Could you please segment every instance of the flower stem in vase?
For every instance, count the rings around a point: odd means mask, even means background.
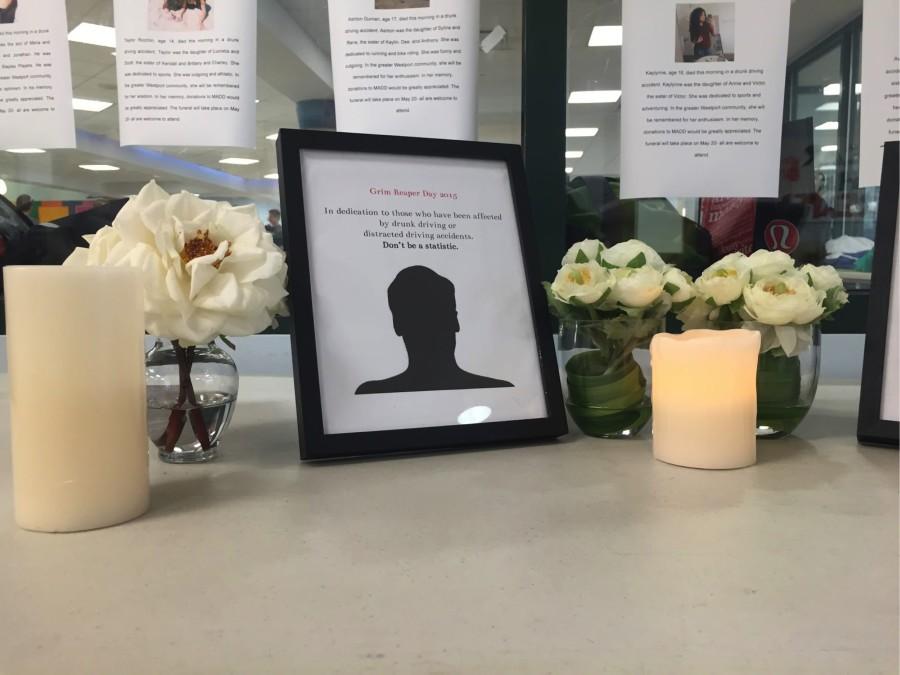
[[[193,364],[195,351],[195,347],[191,347],[186,350],[185,360],[187,365],[186,391],[188,401],[191,405],[189,416],[191,426],[197,439],[201,444],[202,449],[207,450],[211,447],[207,425],[204,419],[202,409],[198,404],[190,375],[190,371]]]
[[[154,442],[158,445],[163,445],[165,453],[172,453],[185,425],[186,419],[186,412],[183,407],[187,396],[187,390],[190,380],[190,367],[183,350],[176,342],[173,346],[175,351],[179,369],[179,391],[177,401],[170,414],[166,428],[161,438]]]
[[[198,404],[190,375],[195,351],[194,347],[184,348],[176,340],[173,345],[179,370],[179,392],[176,406],[171,412],[164,436],[164,444],[165,452],[172,453],[183,430],[186,419],[190,419],[192,429],[203,450],[211,449],[211,444],[208,428],[203,416],[202,410]],[[185,402],[190,404],[189,410],[184,409]]]

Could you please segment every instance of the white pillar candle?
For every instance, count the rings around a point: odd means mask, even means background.
[[[143,297],[139,272],[130,268],[34,267],[6,267],[4,271],[11,412],[13,483],[16,523],[24,529],[53,532],[77,531],[113,525],[140,516],[149,506],[148,449],[146,430],[146,392],[143,363]]]
[[[756,376],[760,339],[759,332],[744,330],[691,330],[680,335],[657,334],[651,342],[653,432],[653,451],[656,459],[675,465],[707,469],[733,469],[756,464]]]

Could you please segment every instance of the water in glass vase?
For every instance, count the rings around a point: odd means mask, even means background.
[[[167,462],[179,463],[208,461],[215,458],[219,437],[230,422],[237,396],[219,392],[203,393],[197,395],[197,406],[187,403],[177,406],[178,391],[167,387],[151,387],[147,390],[148,402],[148,430],[151,439],[163,455],[167,442],[167,435],[173,410],[184,410],[185,421],[171,451],[163,457]],[[201,419],[209,435],[209,448],[204,449],[191,423],[196,419]]]
[[[157,448],[162,461],[181,464],[207,462],[216,458],[221,438],[228,426],[236,403],[238,391],[238,374],[232,358],[214,345],[180,348],[175,344],[165,345],[159,340],[147,355],[146,366],[148,412],[148,435]]]
[[[812,346],[799,355],[787,357],[780,349],[760,354],[757,373],[757,437],[775,439],[793,433],[810,410],[818,379],[818,339]]]
[[[758,404],[757,417],[757,436],[763,438],[780,438],[794,431],[810,410],[810,406],[798,404],[786,406]]]

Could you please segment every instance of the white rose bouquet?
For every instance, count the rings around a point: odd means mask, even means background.
[[[563,259],[561,267],[552,283],[545,283],[549,308],[560,321],[560,349],[562,354],[580,350],[569,358],[564,356],[569,396],[567,404],[574,420],[588,434],[600,436],[633,435],[649,418],[649,404],[646,398],[646,380],[633,355],[634,349],[646,347],[653,334],[659,330],[665,317],[672,309],[681,310],[690,305],[695,295],[694,285],[687,274],[665,263],[656,251],[641,241],[630,240],[606,249],[598,240],[586,240],[571,247]]]
[[[151,181],[123,206],[112,224],[87,237],[88,248],[77,248],[63,264],[89,266],[129,266],[139,269],[143,276],[145,325],[147,333],[173,342],[182,376],[179,400],[195,400],[190,370],[195,347],[209,343],[220,337],[253,335],[273,325],[276,316],[286,314],[285,283],[287,272],[284,252],[277,247],[258,219],[254,205],[234,207],[226,203],[200,199],[187,192],[171,195]],[[173,409],[167,435],[174,444],[185,424],[185,409]],[[191,412],[191,422],[199,440],[209,442],[202,415]]]
[[[790,256],[784,252],[759,250],[748,256],[734,252],[707,268],[695,282],[695,299],[677,313],[686,329],[697,328],[723,329],[740,327],[761,332],[761,350],[757,372],[758,428],[760,435],[781,435],[791,432],[802,420],[814,399],[818,368],[818,349],[810,349],[815,343],[814,326],[830,317],[849,301],[842,280],[833,267],[806,265],[798,269]]]
[[[759,250],[748,256],[738,253],[732,253],[707,268],[695,282],[695,299],[677,313],[686,328],[711,328],[732,326],[737,323],[762,333],[762,353],[776,351],[788,357],[796,356],[811,345],[813,325],[830,317],[849,301],[841,278],[833,267],[806,265],[798,269],[790,256],[784,252]]]

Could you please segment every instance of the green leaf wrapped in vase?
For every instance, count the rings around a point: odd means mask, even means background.
[[[622,365],[611,370],[599,350],[592,350],[576,354],[565,363],[568,389],[567,407],[574,421],[586,434],[597,437],[620,436],[627,431],[629,436],[641,430],[650,418],[650,409],[646,378],[631,354]]]
[[[549,307],[559,321],[559,351],[562,378],[567,387],[567,407],[574,422],[587,435],[605,438],[627,438],[636,436],[651,418],[651,410],[646,361],[646,350],[653,335],[663,329],[666,313],[688,305],[694,297],[693,282],[684,272],[665,264],[657,252],[640,241],[630,240],[607,249],[598,240],[584,240],[568,251],[553,283],[545,285]]]

